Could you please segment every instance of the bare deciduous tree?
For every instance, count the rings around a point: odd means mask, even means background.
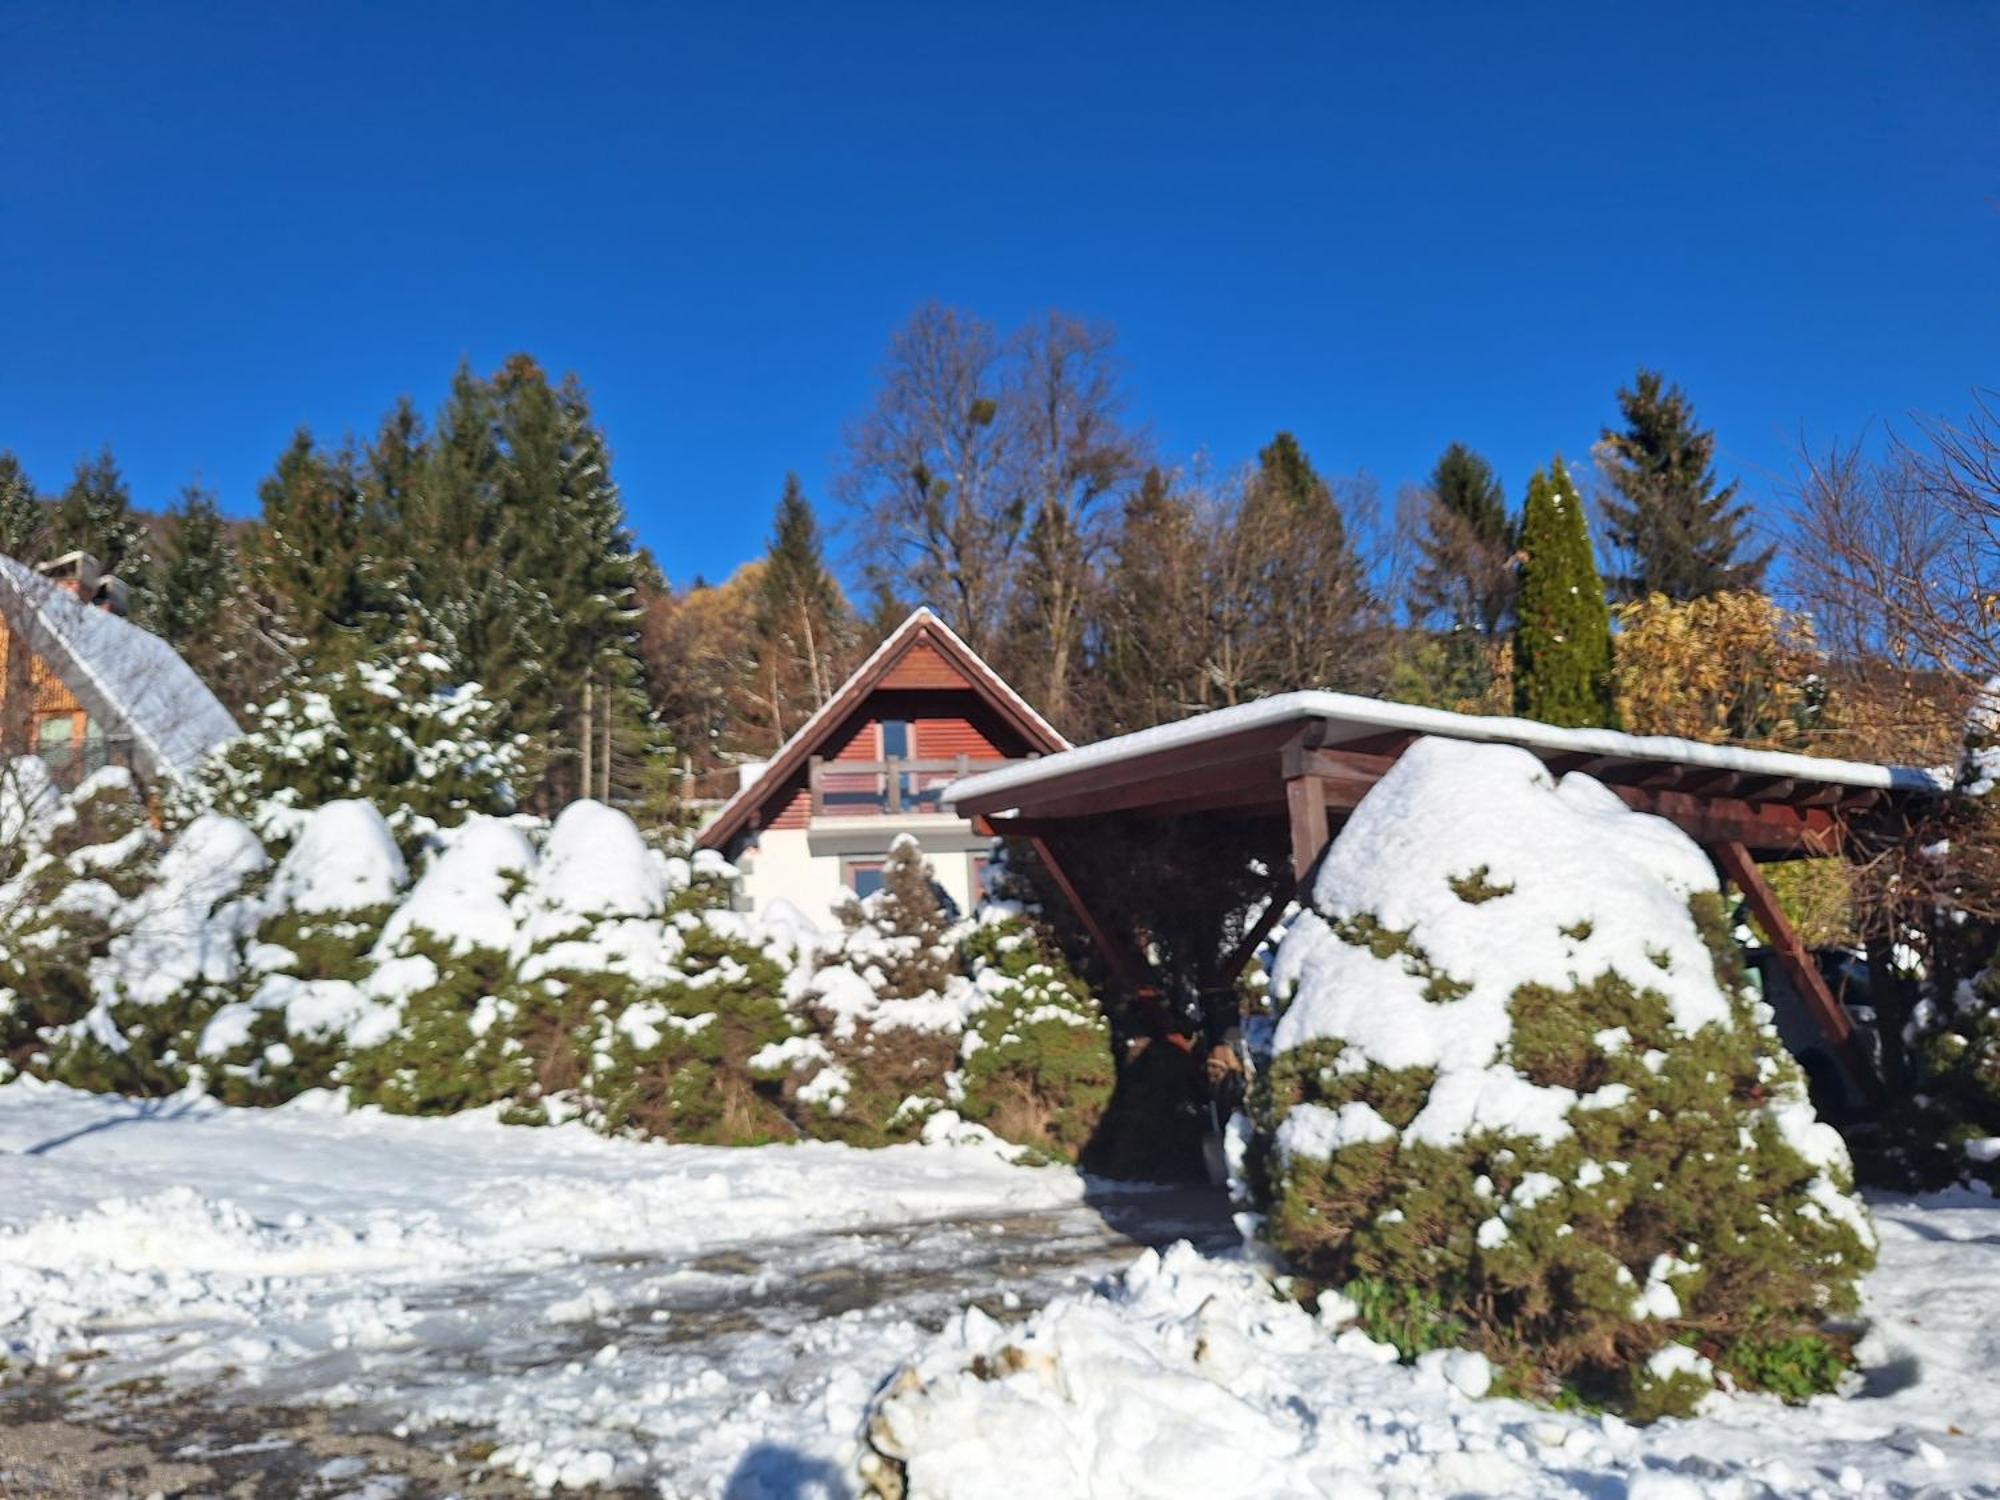
[[[1013,372],[1002,417],[1016,428],[1017,484],[1028,520],[1018,575],[1016,653],[1026,671],[1022,679],[1045,713],[1060,725],[1070,719],[1073,682],[1081,662],[1086,610],[1106,541],[1103,502],[1134,481],[1142,468],[1142,442],[1122,425],[1110,331],[1052,311],[1015,337]]]
[[[848,465],[836,491],[855,518],[854,547],[868,581],[895,580],[943,610],[975,650],[986,653],[999,641],[1006,608],[1011,562],[1024,525],[1025,505],[1011,478],[1018,470],[1018,424],[1001,420],[1005,378],[1000,344],[990,324],[935,302],[924,307],[892,337],[875,407],[847,433]]]

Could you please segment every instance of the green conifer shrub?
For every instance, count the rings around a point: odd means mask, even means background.
[[[1365,1330],[1408,1356],[1449,1343],[1479,1350],[1495,1365],[1503,1391],[1609,1406],[1639,1418],[1685,1411],[1717,1385],[1716,1372],[1790,1397],[1832,1387],[1849,1363],[1846,1341],[1823,1325],[1853,1307],[1874,1246],[1838,1136],[1814,1119],[1801,1078],[1746,977],[1704,856],[1672,826],[1629,811],[1597,783],[1572,775],[1559,788],[1524,750],[1427,739],[1411,749],[1356,811],[1321,870],[1310,911],[1289,930],[1275,966],[1279,1019],[1272,1062],[1254,1086],[1252,1176],[1263,1187],[1269,1242],[1308,1278],[1344,1289]]]
[[[965,953],[982,1000],[961,1045],[959,1113],[1004,1138],[1052,1158],[1074,1163],[1092,1138],[1116,1083],[1109,1024],[1096,1000],[1059,954],[1021,917],[1009,915],[979,924],[965,941]]]

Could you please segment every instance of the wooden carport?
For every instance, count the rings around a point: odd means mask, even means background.
[[[1079,869],[1078,851],[1097,840],[1169,819],[1225,862],[1256,849],[1289,851],[1289,868],[1273,858],[1260,908],[1246,914],[1205,962],[1197,984],[1203,995],[1225,996],[1286,906],[1305,892],[1324,851],[1352,810],[1414,740],[1429,735],[1518,745],[1537,755],[1554,775],[1580,771],[1602,782],[1633,808],[1671,820],[1705,848],[1769,935],[1774,955],[1852,1081],[1871,1096],[1881,1089],[1845,1010],[1835,1000],[1757,868],[1763,862],[1847,854],[1894,829],[1914,802],[1937,795],[1929,776],[1905,769],[1598,730],[1564,729],[1527,720],[1470,716],[1329,692],[1301,691],[1079,748],[959,782],[944,795],[957,812],[980,819],[996,835],[1030,843],[1119,987],[1136,995],[1150,984],[1148,946],[1112,909],[1132,913],[1130,882]]]

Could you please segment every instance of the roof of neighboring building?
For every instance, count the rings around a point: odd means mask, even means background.
[[[1070,742],[1001,677],[929,607],[919,607],[881,643],[829,699],[785,743],[759,777],[738,789],[698,838],[700,846],[722,849],[748,828],[757,810],[777,788],[799,772],[845,718],[876,688],[897,685],[891,681],[896,669],[920,647],[930,647],[966,686],[977,694],[1040,753],[1070,751]]]
[[[0,556],[0,613],[39,659],[74,692],[83,707],[111,733],[129,736],[140,770],[153,775],[184,775],[212,750],[241,733],[234,720],[188,664],[164,640],[115,615],[84,603],[65,589],[13,559]]]

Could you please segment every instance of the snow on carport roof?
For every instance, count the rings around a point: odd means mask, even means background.
[[[241,733],[234,720],[187,663],[164,640],[104,610],[93,607],[12,558],[0,557],[0,613],[111,734],[129,734],[142,771],[157,775],[185,775],[209,751]]]
[[[968,778],[946,788],[942,800],[952,805],[977,801],[991,808],[997,795],[1029,789],[1088,768],[1098,768],[1293,721],[1316,721],[1325,726],[1327,747],[1396,732],[1513,744],[1539,752],[1569,752],[1632,761],[1649,761],[1877,790],[1934,793],[1940,788],[1936,776],[1921,770],[1597,729],[1569,729],[1521,718],[1476,716],[1328,691],[1302,691],[1284,694],[1109,739]]]

